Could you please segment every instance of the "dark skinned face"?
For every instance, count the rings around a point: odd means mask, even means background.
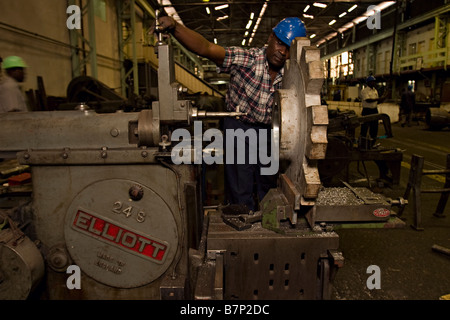
[[[266,50],[266,54],[270,67],[275,70],[279,70],[283,67],[286,60],[289,59],[289,47],[276,37],[275,33],[271,33],[268,40],[268,46]]]
[[[10,77],[14,78],[17,82],[23,82],[25,78],[25,72],[23,68],[18,67],[16,68],[7,69],[7,73]]]

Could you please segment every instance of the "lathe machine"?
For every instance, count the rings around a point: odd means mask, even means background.
[[[84,104],[75,110],[0,114],[0,151],[16,152],[19,163],[30,167],[32,179],[32,202],[29,207],[32,228],[20,229],[21,223],[8,215],[0,216],[0,299],[178,299],[329,299],[335,273],[343,264],[343,257],[339,250],[339,236],[326,224],[331,221],[342,221],[355,214],[347,202],[345,211],[336,209],[337,204],[315,204],[322,189],[317,167],[318,160],[325,157],[327,142],[328,109],[320,104],[320,90],[324,79],[318,50],[305,38],[297,38],[291,47],[291,59],[286,62],[283,89],[277,91],[273,123],[273,137],[279,148],[280,174],[278,187],[269,191],[257,212],[233,212],[229,206],[219,206],[205,210],[202,205],[201,166],[197,163],[176,165],[171,160],[172,141],[171,134],[176,128],[192,128],[193,121],[213,117],[238,117],[238,113],[212,113],[199,110],[188,100],[179,99],[179,84],[175,82],[171,45],[163,43],[157,45],[159,63],[158,78],[159,96],[150,109],[134,112],[97,113]],[[371,221],[385,221],[389,215],[390,203],[372,201],[367,209]],[[81,271],[79,290],[67,285],[70,266],[77,266]]]

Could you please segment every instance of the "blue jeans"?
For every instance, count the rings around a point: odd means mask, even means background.
[[[259,157],[259,147],[260,135],[264,133],[258,129],[266,129],[268,147],[266,149],[269,155],[271,151],[271,133],[270,126],[249,124],[233,118],[224,118],[224,144],[226,147],[227,137],[226,130],[230,129],[234,130],[241,129],[246,132],[250,129],[256,131],[258,143],[250,143],[249,138],[245,141],[245,164],[237,164],[237,153],[244,150],[238,150],[238,145],[235,140],[233,144],[234,158],[233,163],[229,163],[225,160],[224,170],[225,172],[225,203],[246,205],[251,210],[258,211],[258,201],[261,201],[269,190],[277,187],[277,180],[278,174],[272,175],[261,175],[261,167],[266,166],[261,163]],[[250,150],[253,155],[255,151],[258,156],[256,164],[249,163],[249,156]],[[225,147],[225,154],[227,151]]]

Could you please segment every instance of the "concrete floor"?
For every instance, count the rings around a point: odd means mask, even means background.
[[[414,221],[412,198],[412,192],[408,204],[401,217],[405,223],[402,228],[337,228],[336,232],[340,235],[340,248],[345,259],[344,265],[336,275],[332,296],[332,300],[439,300],[442,296],[450,294],[450,256],[432,250],[433,244],[450,248],[450,202],[446,205],[444,213],[447,217],[441,218],[433,217],[440,194],[422,194],[421,214],[423,231],[418,231],[410,226]],[[397,124],[392,124],[393,138],[380,140],[382,147],[391,148],[391,147],[403,149],[403,160],[399,185],[378,190],[387,197],[395,198],[403,196],[407,185],[412,153],[425,157],[424,169],[445,169],[446,157],[450,152],[450,128],[439,131],[428,131],[425,124],[421,122],[404,128]],[[372,265],[380,267],[380,289],[368,289],[366,280],[373,275],[373,271],[368,273],[367,268]],[[444,176],[423,176],[421,188],[442,188],[444,184]],[[367,164],[370,177],[375,180],[378,176],[378,169],[373,162]],[[356,164],[351,164],[350,171],[354,173]]]

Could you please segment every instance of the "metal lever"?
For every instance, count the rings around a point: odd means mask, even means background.
[[[156,18],[155,25],[155,32],[157,33],[158,37],[158,41],[156,45],[159,46],[165,44],[163,40],[163,34],[162,36],[163,31],[161,30],[159,20],[160,10],[156,10],[155,13],[155,20]]]
[[[237,112],[212,112],[201,110],[196,109],[195,107],[191,109],[191,117],[194,118],[213,118],[232,117],[236,117],[243,116],[247,115],[247,113]]]

